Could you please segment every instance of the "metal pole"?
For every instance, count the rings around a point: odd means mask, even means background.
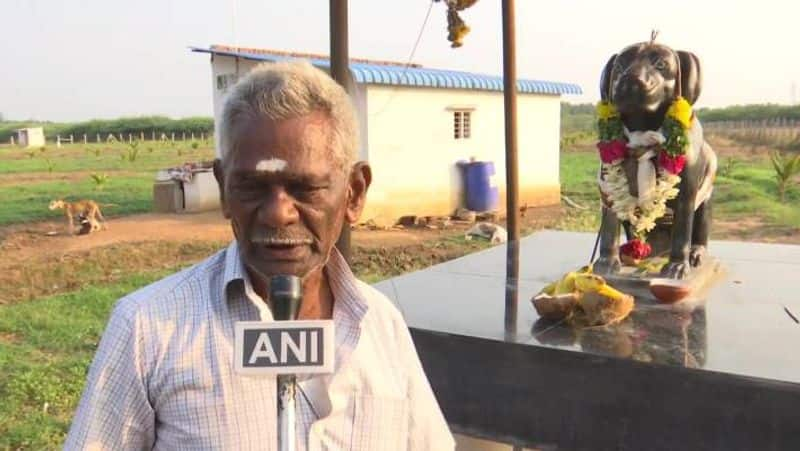
[[[295,403],[296,385],[296,374],[279,374],[277,378],[278,450],[279,451],[296,451],[296,407]],[[302,285],[300,279],[295,276],[278,275],[270,278],[269,301],[275,321],[289,321],[296,320],[302,300]]]
[[[295,396],[296,390],[296,375],[277,375],[278,429],[278,437],[279,451],[296,451],[296,427],[295,429],[296,417]]]
[[[330,76],[335,80],[352,96],[353,88],[349,67],[348,32],[348,0],[329,0],[329,8],[330,58]],[[342,227],[336,246],[347,262],[351,262],[350,253],[350,225],[345,222]]]
[[[505,334],[516,334],[517,324],[519,261],[519,233],[518,214],[519,216],[517,134],[516,125],[517,121],[516,82],[515,15],[514,0],[502,0],[503,37],[504,91],[505,127],[506,169],[506,200],[508,239],[507,243],[505,317]]]

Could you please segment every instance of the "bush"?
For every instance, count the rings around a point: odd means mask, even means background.
[[[795,177],[800,174],[800,154],[798,154],[793,157],[785,157],[781,152],[776,150],[770,155],[776,179],[779,198],[781,202],[785,202],[785,197],[786,189]]]

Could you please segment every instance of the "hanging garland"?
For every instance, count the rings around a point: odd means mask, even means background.
[[[635,260],[646,258],[651,252],[651,247],[646,242],[646,235],[656,226],[656,221],[665,215],[667,201],[676,197],[679,191],[677,187],[681,179],[679,175],[686,164],[686,150],[689,143],[688,131],[691,127],[693,114],[691,106],[683,97],[677,97],[670,106],[657,140],[662,143],[647,151],[644,156],[658,156],[656,183],[651,191],[640,193],[638,198],[631,195],[627,178],[622,162],[628,155],[629,148],[639,148],[630,144],[621,119],[614,105],[607,101],[601,101],[597,107],[599,141],[597,145],[602,163],[602,171],[605,181],[600,185],[607,204],[620,220],[629,222],[633,228],[634,239],[620,247],[620,253]]]
[[[448,39],[451,43],[452,48],[462,47],[464,38],[470,31],[470,29],[459,15],[459,11],[462,11],[474,5],[479,0],[444,0],[447,6]],[[434,2],[438,2],[442,0],[434,0]]]

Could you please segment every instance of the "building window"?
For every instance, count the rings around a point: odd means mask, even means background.
[[[218,91],[225,92],[231,86],[236,83],[237,79],[236,78],[236,74],[220,74],[222,75],[217,75],[216,80],[216,87]]]
[[[471,136],[471,111],[453,111],[453,127],[454,139],[469,139]]]

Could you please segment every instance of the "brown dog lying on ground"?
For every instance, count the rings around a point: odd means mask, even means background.
[[[74,202],[68,202],[61,199],[51,201],[49,205],[49,210],[63,209],[69,224],[68,233],[75,234],[74,223],[77,218],[80,225],[87,221],[90,225],[89,232],[107,228],[106,221],[102,214],[98,203],[92,200],[82,200]],[[105,206],[109,206],[113,204],[105,204]]]

